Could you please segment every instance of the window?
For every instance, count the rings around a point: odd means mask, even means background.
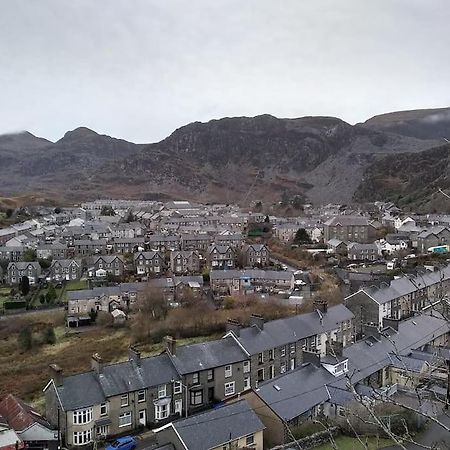
[[[207,375],[207,380],[210,381],[214,380],[214,371],[215,370],[212,369],[208,370]]]
[[[290,344],[290,352],[291,354],[295,353],[295,343],[291,343],[293,344]]]
[[[170,412],[170,403],[166,403],[168,404],[159,405],[155,405],[155,419],[157,420],[161,420],[165,419],[169,416]]]
[[[192,375],[192,380],[193,384],[198,384],[199,382],[199,373],[197,372]]]
[[[121,397],[121,407],[125,407],[129,405],[129,395],[127,394],[123,394]]]
[[[76,425],[81,425],[86,424],[92,421],[93,415],[92,410],[92,406],[91,408],[87,408],[74,411],[73,414],[73,423]]]
[[[109,432],[109,426],[107,425],[101,425],[103,426],[98,426],[96,432],[97,436],[101,436],[104,437],[108,436]]]
[[[162,398],[166,397],[166,385],[164,384],[158,386],[158,398]]]
[[[190,396],[190,401],[191,405],[201,405],[203,402],[203,392],[202,390],[198,390],[196,391],[191,391]]]
[[[145,390],[141,390],[139,391],[138,392],[138,401],[139,403],[144,402],[145,402],[146,398],[146,394]]]
[[[119,427],[121,427],[130,426],[132,423],[132,414],[129,410],[129,412],[126,412],[119,415]]]
[[[248,361],[244,361],[243,366],[243,372],[245,373],[249,373],[250,371],[251,366],[250,365],[250,360],[246,360]]]
[[[286,346],[282,346],[280,352],[280,353],[283,358],[286,354]]]
[[[250,446],[255,444],[255,442],[254,435],[252,434],[247,436],[246,437],[246,446]]]
[[[174,406],[174,410],[175,414],[177,414],[181,415],[182,413],[182,400],[180,399],[176,400],[175,399]]]
[[[225,378],[228,378],[232,376],[232,367],[231,365],[227,365],[226,367],[225,365]]]
[[[251,385],[250,378],[251,377],[248,376],[244,377],[244,390],[247,390],[251,388]]]
[[[269,368],[269,378],[272,379],[276,376],[275,375],[274,367],[272,364]]]
[[[295,358],[291,358],[290,361],[290,370],[294,370],[295,368]]]
[[[182,391],[182,383],[180,381],[176,381],[174,384],[174,394],[180,394]]]
[[[282,362],[280,366],[280,374],[282,374],[286,372],[286,363],[284,362]]]
[[[269,351],[269,360],[273,360],[274,358],[274,351],[275,350],[271,349]]]
[[[92,440],[92,429],[88,429],[90,430],[82,431],[77,431],[73,433],[73,444],[76,445],[84,445],[90,443]]]
[[[345,410],[342,406],[338,405],[337,408],[337,412],[338,416],[343,417],[345,417]]]
[[[262,352],[258,354],[258,364],[263,364],[264,362],[264,353]]]
[[[100,406],[100,415],[102,416],[106,416],[107,414],[107,405],[106,403],[102,403]]]
[[[264,369],[258,369],[257,374],[257,381],[260,382],[264,381]]]
[[[234,382],[225,383],[225,396],[233,395],[235,392],[235,382],[233,381]]]

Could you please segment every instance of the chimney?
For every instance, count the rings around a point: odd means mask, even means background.
[[[236,336],[239,336],[240,334],[241,325],[240,324],[237,320],[232,319],[228,319],[226,325],[226,332],[232,331]]]
[[[318,299],[314,299],[313,304],[316,310],[320,311],[323,315],[324,314],[326,313],[328,308],[328,301],[320,298],[316,298]]]
[[[165,339],[165,346],[167,351],[173,356],[177,355],[176,354],[176,339],[171,336],[166,336]]]
[[[130,361],[134,362],[136,366],[140,367],[141,363],[140,358],[141,360],[141,354],[139,350],[132,346],[130,346],[128,350],[129,357],[129,361]]]
[[[100,374],[102,371],[103,365],[103,361],[101,357],[98,353],[94,353],[91,358],[91,368],[98,374]]]
[[[252,314],[250,318],[250,326],[255,326],[261,331],[263,330],[264,326],[264,318],[260,315],[256,314]]]
[[[58,387],[63,385],[63,371],[61,367],[56,364],[50,364],[49,367],[50,367],[51,377],[53,380],[56,386]]]

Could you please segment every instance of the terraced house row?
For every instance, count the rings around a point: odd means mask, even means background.
[[[62,435],[67,446],[79,446],[88,444],[99,437],[126,433],[144,426],[162,425],[177,417],[187,416],[257,387],[267,381],[301,367],[304,354],[313,353],[325,356],[327,343],[338,342],[345,346],[352,342],[352,323],[353,315],[343,304],[327,308],[324,303],[315,312],[267,322],[257,316],[252,317],[250,327],[241,327],[236,323],[230,323],[228,331],[222,339],[178,347],[175,339],[166,337],[166,350],[159,356],[143,358],[135,348],[129,348],[129,361],[105,366],[99,354],[92,355],[92,371],[66,377],[57,365],[51,365],[52,378],[44,389],[46,402],[46,416],[53,425],[60,424]]]

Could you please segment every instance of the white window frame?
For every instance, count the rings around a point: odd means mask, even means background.
[[[196,372],[192,374],[192,380],[193,384],[199,384],[199,374],[200,373]]]
[[[245,378],[244,376],[244,390],[248,390],[251,389],[251,381],[250,376],[246,376]]]
[[[286,346],[282,346],[280,352],[280,356],[283,357],[286,355]]]
[[[108,404],[106,403],[102,403],[100,406],[100,416],[102,417],[107,415],[108,413]]]
[[[125,407],[129,406],[129,394],[127,393],[121,395],[121,407]]]
[[[225,366],[225,375],[224,373],[225,378],[229,378],[232,377],[232,365],[229,365]]]
[[[76,425],[84,425],[90,423],[93,419],[93,409],[94,408],[90,407],[89,408],[85,408],[73,411],[73,424]],[[80,445],[82,444],[77,444]]]
[[[119,422],[119,428],[129,426],[132,424],[132,413],[130,410],[119,415],[119,419],[118,424]],[[124,419],[128,419],[127,420],[125,423]]]
[[[158,386],[158,398],[165,398],[167,395],[167,388],[166,384],[163,384]]]
[[[250,373],[251,369],[251,361],[249,360],[243,362],[243,373]]]
[[[183,402],[182,399],[176,399],[174,403],[174,413],[177,414],[177,413],[181,415],[182,415],[183,406]]]
[[[87,429],[89,430],[78,431],[74,431],[73,434],[73,444],[74,446],[78,446],[85,445],[91,442],[92,442],[92,429]]]
[[[233,381],[224,384],[224,393],[225,397],[227,396],[234,395],[235,393],[235,382]]]
[[[169,417],[170,413],[170,403],[167,403],[163,405],[155,405],[155,419],[158,420],[163,420]]]
[[[283,361],[280,365],[280,374],[284,374],[286,371],[286,363],[284,362]]]
[[[182,393],[182,386],[183,388],[181,381],[175,381],[174,384],[173,390],[174,394],[178,394]]]
[[[245,437],[246,441],[245,445],[248,446],[253,446],[255,443],[255,438],[254,434],[250,434]]]
[[[144,390],[139,390],[137,394],[138,402],[139,403],[145,402],[146,400],[146,391]]]

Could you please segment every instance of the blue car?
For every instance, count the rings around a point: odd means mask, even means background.
[[[136,441],[134,437],[132,436],[126,436],[118,438],[117,439],[106,447],[106,450],[132,450],[136,448]]]

